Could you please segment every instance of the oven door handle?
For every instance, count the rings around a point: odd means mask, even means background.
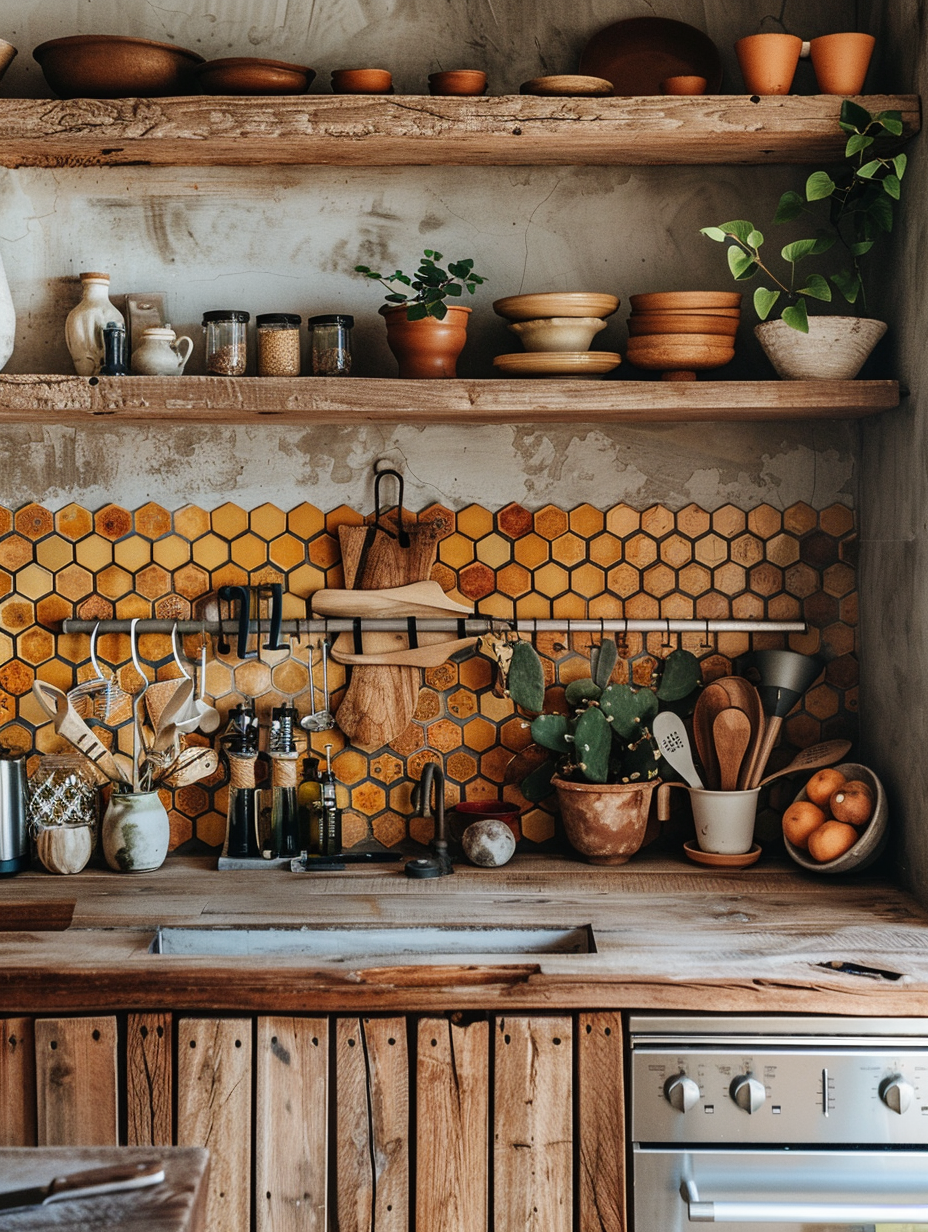
[[[860,1204],[790,1202],[717,1201],[700,1198],[695,1180],[681,1181],[680,1194],[687,1207],[688,1218],[691,1222],[820,1223],[843,1225],[886,1223],[928,1223],[928,1205]]]

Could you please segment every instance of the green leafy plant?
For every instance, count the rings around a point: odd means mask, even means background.
[[[655,687],[636,688],[611,681],[620,654],[613,639],[604,638],[590,656],[590,676],[569,682],[564,692],[568,713],[554,710],[542,713],[546,699],[542,663],[531,642],[515,643],[507,677],[509,695],[523,710],[536,715],[530,726],[534,742],[548,753],[547,759],[530,772],[522,784],[523,795],[536,802],[551,794],[552,775],[576,781],[602,784],[646,781],[657,778],[659,753],[650,728],[659,709],[686,701],[702,683],[699,662],[689,651],[676,650],[663,661]]]
[[[899,200],[907,159],[905,153],[881,156],[874,147],[882,139],[901,136],[903,129],[900,111],[884,111],[875,115],[849,100],[843,101],[839,124],[848,137],[844,152],[849,164],[834,179],[828,171],[816,171],[807,178],[804,195],[791,190],[781,196],[773,223],[786,224],[807,214],[821,223],[813,238],[803,238],[786,245],[779,254],[789,267],[782,279],[772,272],[760,254],[765,237],[750,221],[738,220],[700,229],[702,234],[715,241],[728,244],[728,262],[733,277],[740,282],[761,273],[776,287],[757,286],[752,297],[758,317],[765,321],[782,297],[786,299],[780,317],[797,331],[808,332],[808,299],[831,303],[833,286],[849,304],[860,304],[866,311],[866,298],[860,263],[881,234],[892,231],[894,202]],[[807,258],[821,256],[837,246],[844,257],[841,266],[833,272],[801,274],[798,268]]]
[[[411,321],[432,317],[441,320],[447,315],[448,306],[444,301],[449,297],[460,298],[465,290],[472,295],[478,286],[487,281],[486,277],[474,273],[474,262],[471,258],[450,263],[445,269],[437,263],[444,260],[442,252],[425,249],[415,274],[410,276],[398,270],[388,276],[372,270],[366,265],[355,265],[355,271],[372,280],[380,282],[387,290],[386,301],[389,306],[406,306],[406,318]],[[397,285],[410,287],[411,294],[396,290]]]

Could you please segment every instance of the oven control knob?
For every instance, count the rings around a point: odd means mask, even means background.
[[[879,1095],[884,1104],[895,1112],[901,1114],[907,1111],[911,1104],[915,1093],[911,1084],[900,1074],[896,1074],[880,1082]]]
[[[697,1082],[681,1072],[667,1080],[664,1086],[664,1095],[667,1101],[677,1110],[685,1113],[698,1102],[700,1092]]]
[[[736,1077],[732,1082],[730,1088],[730,1096],[737,1105],[750,1114],[758,1111],[765,1102],[766,1092],[764,1084],[749,1074]]]

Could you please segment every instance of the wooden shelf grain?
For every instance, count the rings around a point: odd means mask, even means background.
[[[544,98],[517,95],[482,98],[307,95],[287,98],[191,97],[161,99],[69,100],[3,99],[0,103],[0,163],[6,167],[169,166],[319,164],[343,166],[456,165],[608,165],[809,163],[842,157],[845,138],[837,124],[842,99],[836,96],[771,96],[723,95],[698,97]],[[878,95],[857,100],[871,111],[894,109],[902,113],[905,139],[920,130],[920,99],[913,95]]]
[[[655,381],[491,380],[410,381],[394,379],[344,378],[107,377],[91,378],[57,375],[1,375],[0,380],[0,423],[86,424],[170,422],[232,424],[254,423],[355,425],[366,422],[456,423],[477,424],[708,422],[859,418],[892,409],[900,403],[897,381],[701,381],[684,383]]]

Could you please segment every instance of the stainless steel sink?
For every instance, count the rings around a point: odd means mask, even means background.
[[[420,957],[433,961],[437,957],[472,957],[485,962],[517,961],[527,955],[563,953],[579,954],[596,952],[592,929],[587,925],[570,927],[547,926],[514,928],[452,927],[279,927],[259,928],[237,927],[160,927],[149,948],[152,954],[198,956],[239,957],[288,956],[314,958],[331,962],[355,961],[359,959]]]

